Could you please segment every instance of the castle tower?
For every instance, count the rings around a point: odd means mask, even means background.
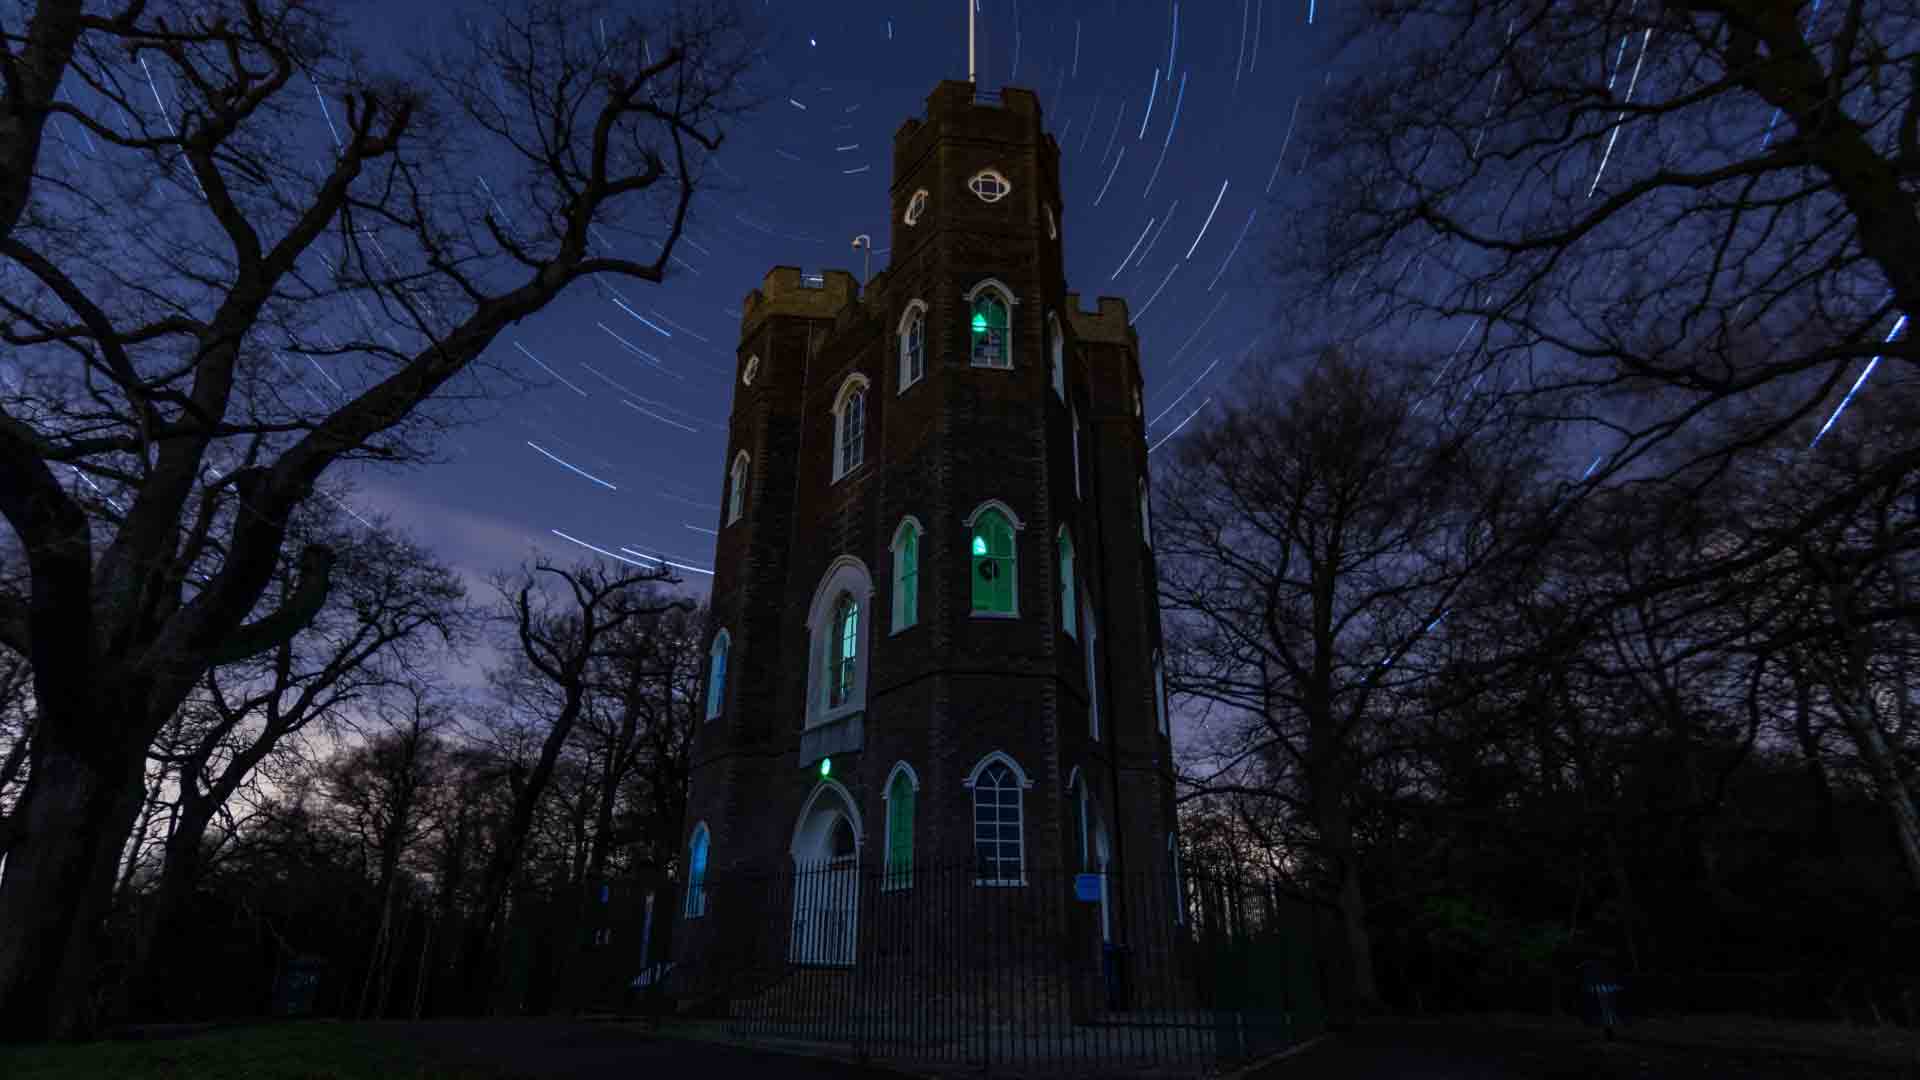
[[[989,100],[968,83],[944,81],[894,137],[890,264],[863,289],[849,273],[776,267],[745,300],[716,548],[707,714],[692,743],[685,886],[675,950],[683,966],[719,965],[770,920],[763,894],[727,896],[725,883],[807,867],[885,868],[887,891],[914,889],[914,869],[968,866],[979,889],[1037,889],[1032,871],[1097,872],[1136,876],[1168,868],[1173,814],[1170,756],[1159,670],[1160,627],[1145,489],[1147,464],[1137,339],[1118,298],[1083,312],[1063,273],[1059,152],[1031,92],[1011,87]],[[859,966],[859,926],[873,902],[831,903],[792,893],[790,961]]]

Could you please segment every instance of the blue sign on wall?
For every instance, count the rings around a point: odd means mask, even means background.
[[[1098,902],[1101,897],[1101,875],[1090,873],[1076,874],[1075,881],[1075,894],[1077,900],[1085,902]]]

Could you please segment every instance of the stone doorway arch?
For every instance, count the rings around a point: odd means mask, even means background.
[[[859,875],[859,853],[864,834],[859,814],[845,788],[829,779],[818,785],[805,804],[795,827],[791,850],[794,863],[793,920],[788,960],[799,965],[852,966],[857,942]]]

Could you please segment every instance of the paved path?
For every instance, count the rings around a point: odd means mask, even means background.
[[[750,1077],[756,1080],[809,1080],[844,1077],[853,1080],[900,1080],[901,1073],[863,1068],[839,1061],[647,1035],[622,1025],[554,1020],[484,1020],[367,1024],[368,1029],[421,1051],[443,1064],[495,1066],[518,1080],[607,1080],[612,1077]]]

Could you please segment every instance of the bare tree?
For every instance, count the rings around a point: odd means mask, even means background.
[[[339,460],[415,461],[427,450],[425,404],[474,366],[505,329],[544,308],[577,280],[603,275],[662,281],[753,49],[728,5],[695,3],[654,16],[599,10],[564,0],[527,0],[412,77],[371,73],[351,57],[330,6],[299,0],[131,0],[113,16],[86,16],[78,3],[41,0],[23,27],[0,23],[0,332],[22,373],[0,390],[0,511],[23,546],[32,592],[0,596],[0,643],[32,661],[37,723],[0,898],[0,1039],[81,1033],[96,936],[120,846],[139,811],[147,743],[212,667],[271,652],[322,610],[337,554],[324,544],[300,549],[298,585],[282,604],[270,596],[294,510]],[[48,151],[51,123],[93,149],[72,158]],[[311,121],[316,91],[326,111],[324,127]],[[477,161],[498,181],[475,186]]]
[[[439,778],[448,747],[439,732],[453,722],[448,710],[417,689],[383,712],[384,724],[363,743],[338,752],[325,766],[324,779],[335,811],[372,859],[380,911],[365,978],[355,1010],[367,1018],[385,1016],[393,963],[393,919],[401,876],[401,861],[431,826],[428,790]]]
[[[148,1006],[164,1009],[164,977],[169,969],[193,959],[167,950],[168,942],[190,940],[174,924],[192,917],[191,899],[205,860],[216,855],[217,846],[208,842],[209,825],[267,760],[311,731],[339,734],[351,721],[347,711],[377,709],[380,698],[398,692],[413,698],[428,680],[420,665],[435,648],[458,644],[465,632],[464,588],[454,573],[403,537],[377,531],[327,540],[342,554],[333,590],[314,623],[261,658],[209,670],[195,699],[203,718],[186,726],[186,737],[165,762],[179,771],[178,815],[169,831],[157,887],[151,899],[149,977],[157,977]],[[282,599],[295,588],[290,566],[280,582]],[[337,514],[322,524],[340,524]]]
[[[675,581],[669,569],[612,571],[596,564],[564,569],[542,562],[516,580],[501,581],[501,592],[509,604],[518,661],[523,663],[517,689],[534,693],[552,707],[537,717],[528,742],[538,742],[537,755],[528,767],[514,769],[512,807],[496,838],[485,872],[469,956],[471,974],[484,979],[489,974],[494,940],[513,879],[520,869],[523,852],[566,745],[587,709],[594,673],[615,656],[624,629],[675,609],[691,609],[691,601],[665,599],[652,588],[656,583]],[[549,578],[564,598],[556,603],[540,588]]]
[[[1568,425],[1591,445],[1573,469],[1585,486],[1655,478],[1709,485],[1731,458],[1776,447],[1799,426],[1824,427],[1851,393],[1875,394],[1889,367],[1920,359],[1906,316],[1920,313],[1920,11],[1902,0],[1688,0],[1673,4],[1613,0],[1570,6],[1548,0],[1376,0],[1350,9],[1339,79],[1302,115],[1317,118],[1299,165],[1313,194],[1286,264],[1297,281],[1356,317],[1355,332],[1430,333],[1456,348],[1431,373],[1507,396],[1518,412]],[[1691,570],[1695,577],[1754,568],[1787,548],[1792,535],[1836,518],[1920,466],[1920,443],[1911,427],[1870,468],[1800,507],[1797,521]]]
[[[1272,375],[1255,375],[1245,401],[1215,426],[1182,439],[1172,471],[1158,483],[1163,602],[1170,612],[1179,689],[1219,713],[1230,757],[1210,788],[1274,799],[1310,827],[1327,888],[1340,906],[1361,1000],[1377,1002],[1355,825],[1358,784],[1404,722],[1408,694],[1424,677],[1419,654],[1430,634],[1499,551],[1507,517],[1524,502],[1526,461],[1469,424],[1451,425],[1387,364],[1358,362],[1330,353],[1288,390]],[[1257,765],[1251,781],[1236,782],[1242,762]]]

